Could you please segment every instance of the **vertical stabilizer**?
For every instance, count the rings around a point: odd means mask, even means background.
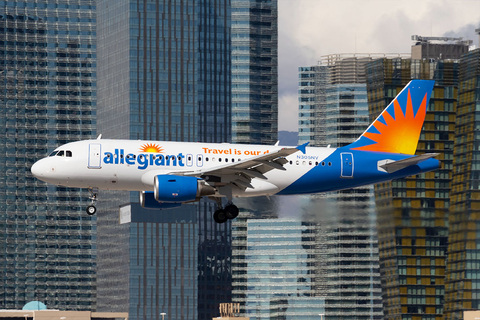
[[[434,80],[412,80],[406,86],[357,140],[346,147],[355,150],[409,154],[411,155],[415,154],[418,142],[425,118],[428,104],[434,84]]]

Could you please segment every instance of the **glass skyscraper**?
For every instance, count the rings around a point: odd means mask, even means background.
[[[321,226],[321,233],[324,238],[322,248],[324,264],[317,279],[322,279],[320,283],[325,297],[325,315],[327,319],[381,319],[383,315],[381,304],[380,275],[378,261],[378,243],[376,235],[374,196],[372,185],[337,192],[315,195],[305,198],[305,210],[309,216],[314,216]],[[347,55],[336,54],[322,57],[321,65],[299,68],[299,133],[300,143],[310,142],[318,147],[342,147],[356,140],[365,130],[369,124],[368,108],[365,79],[365,65],[375,57],[369,54]]]
[[[278,29],[277,25],[278,13],[277,0],[231,0],[232,10],[232,142],[236,143],[259,144],[273,144],[277,141],[278,121]]]
[[[319,317],[319,314],[324,314],[324,298],[321,290],[318,290],[317,277],[317,266],[322,259],[317,242],[317,228],[315,223],[308,223],[290,219],[248,219],[241,217],[233,223],[236,236],[241,237],[240,242],[236,242],[235,258],[237,267],[234,276],[234,289],[237,293],[233,301],[241,303],[241,314],[253,320],[268,319],[310,319]]]
[[[38,300],[46,304],[49,309],[74,310],[96,310],[96,219],[86,215],[83,209],[88,195],[85,191],[49,185],[34,178],[30,172],[31,165],[63,143],[95,137],[96,90],[96,35],[95,2],[87,0],[67,0],[57,1],[27,0],[23,1],[0,1],[0,76],[2,80],[1,94],[0,141],[0,164],[3,173],[0,180],[0,309],[20,309],[29,301]]]
[[[231,140],[231,46],[230,41],[231,9],[229,0],[183,0],[147,2],[132,0],[109,1],[98,0],[98,57],[99,61],[98,80],[98,132],[109,138],[184,141],[227,142]],[[212,216],[214,204],[207,201],[170,210],[144,210],[132,202],[138,202],[137,193],[119,192],[101,192],[98,212],[99,246],[98,304],[100,311],[129,311],[129,319],[162,319],[160,313],[166,312],[165,319],[210,319],[218,315],[218,303],[230,301],[231,289],[230,250],[230,223],[219,225],[214,222]],[[118,205],[133,203],[123,208],[131,214],[132,222],[119,225]]]

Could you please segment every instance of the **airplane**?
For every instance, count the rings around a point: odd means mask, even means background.
[[[232,202],[235,197],[245,197],[318,193],[352,188],[406,177],[438,169],[441,162],[434,158],[438,153],[415,154],[434,83],[430,80],[412,80],[405,87],[356,141],[346,146],[337,148],[307,147],[308,143],[293,147],[283,147],[276,145],[249,145],[222,143],[178,142],[101,139],[101,135],[96,139],[68,143],[57,148],[48,156],[36,162],[31,168],[32,175],[43,181],[60,186],[89,189],[91,202],[87,209],[89,215],[95,214],[98,189],[140,191],[140,204],[146,209],[168,209],[199,201],[203,196],[216,201],[218,208],[212,216],[217,223],[223,223],[238,216],[239,210]],[[226,197],[227,203],[223,207],[222,200]]]

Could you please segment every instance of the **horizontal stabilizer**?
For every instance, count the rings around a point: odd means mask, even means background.
[[[426,153],[426,154],[415,156],[405,159],[396,161],[392,160],[386,160],[380,161],[378,162],[378,166],[380,170],[382,169],[388,173],[392,173],[407,167],[410,166],[415,165],[421,162],[439,155],[439,153]]]

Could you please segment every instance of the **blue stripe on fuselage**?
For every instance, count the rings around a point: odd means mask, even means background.
[[[405,177],[412,175],[437,169],[440,163],[437,159],[432,158],[415,165],[410,166],[390,174],[384,171],[378,170],[378,161],[385,160],[392,160],[396,161],[412,157],[411,155],[377,152],[351,150],[347,148],[339,148],[324,160],[324,167],[320,164],[313,168],[300,178],[286,188],[279,192],[280,195],[299,194],[314,193],[341,190]],[[341,161],[341,153],[351,153],[353,156],[353,177],[349,178],[341,177],[342,170]],[[331,166],[327,165],[331,162]]]

